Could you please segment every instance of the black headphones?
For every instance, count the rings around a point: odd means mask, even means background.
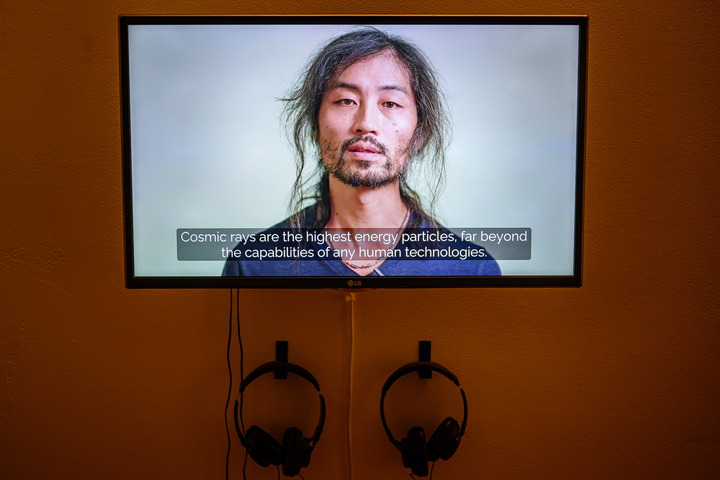
[[[459,387],[459,382],[456,376],[446,368],[434,362],[421,361],[408,364],[395,371],[387,380],[382,389],[380,411],[382,423],[391,443],[399,450],[402,456],[403,466],[411,469],[412,474],[423,477],[428,475],[428,462],[434,462],[439,459],[448,460],[456,452],[466,428],[468,411],[466,396],[462,388],[460,388],[464,407],[464,416],[461,427],[453,417],[447,417],[437,428],[426,443],[424,430],[420,427],[412,427],[408,432],[407,437],[398,442],[392,435],[386,421],[384,411],[384,402],[387,392],[394,382],[406,374],[424,369],[429,369],[445,376]]]
[[[308,467],[311,454],[321,435],[325,419],[325,402],[320,390],[319,384],[312,374],[302,367],[291,363],[279,361],[265,363],[255,369],[241,382],[240,389],[241,396],[249,384],[258,377],[267,373],[280,371],[293,373],[311,382],[319,394],[321,406],[319,421],[312,437],[306,439],[298,428],[294,427],[287,428],[284,432],[282,445],[260,427],[252,425],[243,436],[239,423],[239,402],[235,400],[234,415],[236,429],[242,445],[245,447],[250,457],[261,466],[266,467],[270,464],[277,466],[282,465],[283,476],[293,477],[299,473],[302,468]]]

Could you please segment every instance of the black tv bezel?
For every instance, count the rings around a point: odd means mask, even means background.
[[[352,290],[390,288],[466,288],[489,287],[580,287],[582,283],[582,265],[584,198],[588,51],[588,17],[584,15],[536,16],[498,16],[468,15],[447,16],[429,15],[337,16],[309,15],[267,16],[185,16],[119,15],[119,34],[122,170],[124,221],[125,284],[128,289],[145,289],[166,288],[175,289],[218,288],[293,289],[348,289]],[[579,26],[576,158],[575,234],[572,275],[541,275],[488,277],[476,276],[439,276],[409,277],[405,276],[307,277],[179,277],[175,276],[163,277],[135,276],[133,232],[132,175],[130,125],[128,26],[133,25],[206,25],[258,24],[296,25],[301,24],[376,25],[404,24],[502,25],[574,25]]]

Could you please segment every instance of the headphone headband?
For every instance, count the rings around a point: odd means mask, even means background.
[[[388,378],[383,387],[382,392],[386,393],[394,382],[404,375],[420,370],[424,368],[428,368],[445,376],[458,386],[459,386],[459,382],[456,376],[447,369],[438,363],[426,361],[420,361],[416,362],[410,363],[399,368]]]
[[[410,373],[418,371],[424,368],[428,368],[443,375],[452,381],[456,386],[460,387],[459,381],[456,376],[446,368],[441,365],[434,362],[422,361],[418,361],[403,366],[397,369],[386,381],[382,389],[380,412],[383,426],[390,441],[395,447],[399,449],[401,443],[393,437],[387,424],[384,412],[384,402],[387,392],[394,382],[401,377]],[[468,410],[467,402],[464,390],[460,388],[464,409],[464,416],[458,438],[461,438],[464,434],[467,422]]]
[[[298,365],[284,361],[276,361],[262,364],[245,377],[241,383],[240,388],[240,392],[241,394],[250,383],[260,376],[264,374],[279,371],[287,371],[302,377],[312,384],[319,393],[320,389],[319,383],[309,371]]]
[[[319,393],[320,405],[320,417],[313,436],[308,439],[312,443],[311,452],[322,433],[324,425],[326,410],[324,398],[320,391],[319,383],[309,371],[298,365],[283,361],[275,361],[262,364],[254,370],[241,382],[240,389],[241,396],[249,384],[261,375],[278,371],[285,371],[293,373],[305,379],[312,384]],[[234,419],[237,432],[243,446],[246,446],[246,441],[239,426],[239,405],[236,399],[234,409]]]

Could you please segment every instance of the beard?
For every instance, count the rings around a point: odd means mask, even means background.
[[[398,149],[394,156],[389,155],[386,147],[371,136],[358,136],[344,142],[340,148],[333,148],[327,143],[323,143],[322,150],[321,164],[328,173],[347,185],[358,188],[362,187],[366,188],[377,189],[404,177],[406,171],[407,161],[403,163],[400,158],[406,154],[408,149]],[[350,147],[359,142],[364,142],[373,145],[385,159],[374,162],[348,159],[345,154]]]

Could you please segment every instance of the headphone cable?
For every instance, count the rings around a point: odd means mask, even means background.
[[[349,475],[349,479],[352,480],[353,467],[352,442],[352,415],[353,393],[354,350],[354,345],[355,337],[354,333],[355,313],[355,304],[356,294],[352,292],[347,294],[345,298],[346,302],[350,302],[350,360],[349,389],[348,418],[348,426],[347,430],[348,438],[348,453]]]
[[[230,289],[230,298],[229,329],[229,333],[227,349],[227,359],[230,382],[228,394],[225,409],[225,422],[228,444],[226,459],[226,480],[229,480],[229,460],[231,445],[231,441],[227,417],[227,412],[231,396],[233,383],[232,378],[232,371],[230,357],[230,351],[232,335],[232,316],[233,302],[232,289]]]
[[[241,386],[244,379],[244,374],[243,370],[244,364],[244,352],[242,342],[240,325],[239,306],[239,287],[236,291],[236,321],[238,336],[238,340],[240,351],[240,378]],[[243,394],[241,391],[240,396],[239,414],[241,427],[244,436],[246,434],[242,415],[243,403]],[[247,447],[246,450],[243,465],[243,479],[246,480],[246,469],[248,454]]]
[[[225,409],[225,423],[228,442],[228,447],[226,457],[226,480],[229,480],[229,460],[231,448],[231,441],[228,424],[227,416],[227,412],[229,405],[232,392],[233,381],[232,376],[232,370],[230,356],[230,352],[232,336],[233,291],[231,287],[230,292],[229,333],[227,352],[227,359],[230,382],[228,394]],[[244,379],[243,364],[243,349],[240,329],[239,316],[239,289],[236,289],[235,304],[237,330],[238,332],[238,339],[240,350],[240,380],[241,384]],[[240,394],[240,418],[243,434],[245,433],[244,423],[242,417],[243,394]],[[243,479],[246,479],[246,469],[248,453],[246,449],[243,465]]]
[[[238,340],[240,351],[240,377],[241,385],[244,380],[243,364],[244,362],[244,353],[241,335],[240,325],[239,306],[239,287],[236,291],[236,320],[238,335]],[[242,431],[245,436],[245,430],[243,418],[242,414],[243,400],[243,395],[241,392],[240,397],[240,420]]]

